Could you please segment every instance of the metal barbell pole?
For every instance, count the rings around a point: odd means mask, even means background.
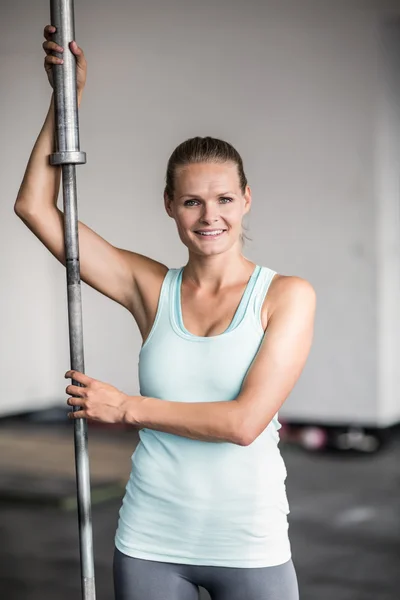
[[[62,175],[64,210],[64,229],[67,287],[70,352],[71,369],[84,373],[83,332],[79,256],[77,205],[76,172],[75,165],[86,163],[86,154],[80,151],[78,110],[76,76],[76,60],[68,45],[75,39],[74,0],[50,0],[50,8],[51,24],[57,29],[52,39],[65,50],[62,54],[53,53],[64,60],[63,64],[53,65],[54,105],[55,109],[56,151],[50,155],[50,165],[62,166]],[[88,447],[87,420],[82,418],[74,420],[74,436],[79,533],[82,600],[95,600],[95,589],[89,464]],[[81,386],[73,379],[71,384]],[[74,411],[80,408],[74,406]]]

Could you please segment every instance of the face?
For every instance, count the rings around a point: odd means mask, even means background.
[[[204,255],[219,254],[226,251],[236,245],[241,246],[240,236],[242,232],[242,218],[250,210],[251,202],[251,192],[248,185],[243,195],[241,191],[237,167],[235,163],[228,163],[195,163],[182,168],[178,169],[175,175],[175,194],[172,200],[165,196],[165,205],[168,215],[175,220],[181,241],[193,252]]]

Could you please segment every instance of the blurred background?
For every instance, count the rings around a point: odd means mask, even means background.
[[[194,135],[219,137],[232,143],[242,156],[253,196],[244,256],[281,273],[303,277],[313,283],[318,299],[314,344],[304,372],[279,415],[282,424],[280,448],[288,470],[289,521],[293,556],[303,600],[397,600],[400,587],[400,433],[400,311],[400,224],[399,213],[400,117],[400,0],[113,0],[75,0],[75,37],[88,59],[88,79],[80,110],[80,148],[87,153],[87,165],[77,167],[79,219],[115,245],[139,252],[176,268],[186,263],[187,253],[162,205],[167,160],[177,144]],[[9,600],[68,599],[81,597],[72,428],[66,421],[65,371],[70,368],[65,270],[14,214],[13,207],[29,156],[47,113],[52,92],[43,69],[43,27],[50,22],[49,1],[2,0],[0,26],[1,177],[0,296],[0,597]],[[98,600],[112,599],[112,551],[118,512],[138,436],[134,430],[89,425],[89,439],[93,495],[93,527]],[[142,339],[129,312],[82,283],[85,372],[130,394],[138,394],[137,361]],[[201,600],[210,599],[201,589]]]

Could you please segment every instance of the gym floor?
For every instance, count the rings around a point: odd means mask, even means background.
[[[297,447],[281,443],[280,448],[288,470],[287,488],[290,507],[290,533],[293,557],[297,572],[302,600],[395,600],[399,598],[400,580],[399,560],[400,556],[400,437],[397,433],[385,448],[373,455],[349,455],[330,453],[313,454]],[[80,598],[80,577],[76,512],[38,503],[7,501],[2,499],[0,513],[0,597],[9,600],[68,600]],[[93,521],[97,600],[112,600],[112,569],[113,541],[120,503],[119,498],[93,504]],[[116,439],[127,439],[126,432],[113,432],[113,444],[119,445]],[[4,474],[5,452],[1,449],[0,480]],[[110,441],[109,433],[96,432],[96,442],[103,437]],[[200,600],[209,600],[209,595],[201,588]],[[7,426],[1,425],[2,433],[7,433]],[[25,448],[25,459],[32,453]],[[12,453],[8,452],[8,461],[12,460]],[[14,430],[13,439],[18,445]]]

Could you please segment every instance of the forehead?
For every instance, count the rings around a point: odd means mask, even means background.
[[[237,165],[231,162],[225,163],[194,163],[177,169],[175,184],[180,193],[197,194],[207,193],[220,191],[224,192],[229,189],[239,189],[239,181]]]

